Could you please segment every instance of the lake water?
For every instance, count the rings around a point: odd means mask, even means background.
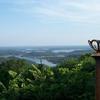
[[[40,58],[39,58],[36,56],[30,57],[26,57],[24,54],[28,55],[27,54],[31,55],[31,53],[35,54],[36,52],[37,56],[39,53],[41,58],[43,56],[46,54],[46,57],[49,57],[54,55],[55,56],[56,54],[56,57],[63,57],[65,56],[60,54],[63,53],[70,53],[74,51],[81,50],[87,50],[90,48],[87,46],[53,46],[51,47],[13,47],[13,48],[11,47],[7,48],[9,47],[4,48],[0,48],[0,51],[1,55],[0,57],[5,57],[5,58],[10,57],[16,57],[22,59],[26,59],[24,60],[30,61],[34,63],[40,64],[41,62],[40,63]],[[54,67],[55,66],[57,65],[45,59],[42,59],[42,63],[46,65]],[[48,56],[47,54],[52,54]]]
[[[24,59],[28,61],[30,61],[37,64],[41,64],[41,63],[40,59],[36,58],[27,57],[17,56],[13,56],[20,59]],[[58,65],[51,62],[47,61],[49,60],[43,59],[42,60],[42,64],[47,65],[51,67],[56,67],[54,66]],[[0,56],[1,57],[7,58],[10,57],[14,57],[11,55],[7,55],[5,56]]]
[[[38,64],[41,64],[41,63],[40,59],[36,58],[24,57],[18,56],[14,56],[21,59],[29,60],[27,61],[32,61],[34,64],[34,62]],[[48,61],[49,60],[43,59],[42,60],[42,64],[46,65],[53,67],[57,66],[56,65],[56,64],[53,63]]]

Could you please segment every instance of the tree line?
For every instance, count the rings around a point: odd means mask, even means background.
[[[60,64],[55,67],[51,68],[53,67],[42,65],[35,65],[33,64],[31,65],[27,63],[23,60],[15,59],[8,60],[1,63],[0,66],[0,100],[95,100],[95,60],[89,55],[91,54],[88,54],[84,55],[79,58],[71,58],[64,61]]]

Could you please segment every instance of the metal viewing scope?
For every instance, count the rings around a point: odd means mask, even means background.
[[[92,49],[96,51],[96,53],[100,53],[100,40],[96,40],[94,39],[90,41],[89,39],[88,42]]]

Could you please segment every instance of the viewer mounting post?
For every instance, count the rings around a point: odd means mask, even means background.
[[[92,53],[92,57],[94,57],[96,61],[96,100],[100,100],[100,40],[91,40],[93,41],[88,40],[88,42],[92,49],[96,51],[93,55]]]

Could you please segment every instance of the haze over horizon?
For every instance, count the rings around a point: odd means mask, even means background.
[[[98,0],[86,0],[82,1],[78,0],[0,0],[0,47],[4,46],[56,46],[61,45],[59,46],[68,45],[88,45],[88,40],[91,39],[100,39],[100,1]]]

